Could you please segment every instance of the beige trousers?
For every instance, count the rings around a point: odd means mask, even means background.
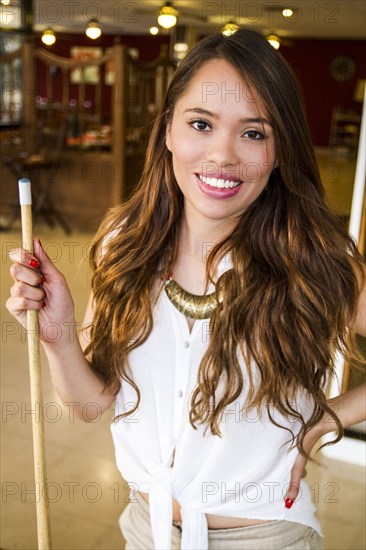
[[[223,529],[208,529],[208,542],[209,550],[324,550],[323,539],[315,530],[302,524],[280,520],[268,523],[246,527]],[[138,502],[129,503],[120,517],[120,525],[122,533],[126,541],[125,550],[153,550],[154,546],[150,520],[149,505],[138,493],[133,496],[138,499]],[[181,550],[181,529],[173,524],[171,550]]]

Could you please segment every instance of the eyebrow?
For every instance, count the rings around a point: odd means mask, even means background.
[[[189,108],[184,111],[184,113],[189,112],[193,112],[199,114],[210,116],[215,119],[218,119],[219,117],[218,115],[209,111],[205,109],[199,108]],[[266,124],[270,126],[272,126],[268,120],[264,118],[260,117],[252,118],[245,117],[247,118],[243,118],[239,119],[239,122],[250,123],[259,123]]]

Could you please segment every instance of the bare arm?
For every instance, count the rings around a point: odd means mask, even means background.
[[[366,420],[366,384],[362,384],[350,390],[327,401],[327,403],[330,407],[337,415],[344,429],[363,421]],[[320,436],[333,431],[337,431],[336,425],[333,419],[329,415],[325,415],[320,423],[318,427]]]
[[[103,392],[103,383],[92,370],[89,362],[85,357],[83,351],[87,344],[86,337],[86,331],[81,332],[83,336],[80,343],[77,334],[73,301],[64,276],[59,272],[46,255],[38,241],[34,245],[35,251],[34,255],[19,249],[12,251],[9,255],[13,262],[11,272],[15,282],[11,289],[11,296],[7,302],[7,307],[10,312],[19,322],[26,326],[26,309],[35,309],[39,311],[40,338],[48,359],[52,378],[56,390],[64,403],[72,403],[76,416],[87,421],[92,421],[112,404],[115,398],[110,392]],[[83,325],[91,322],[93,314],[92,302],[90,298]],[[37,259],[40,266],[30,267],[30,259]],[[95,407],[86,406],[91,403],[95,403]]]
[[[85,328],[88,323],[92,321],[92,296],[90,296],[81,332],[78,339],[76,324],[68,325],[66,338],[56,343],[47,343],[43,344],[50,366],[52,379],[57,392],[64,403],[72,403],[76,416],[86,421],[93,421],[113,403],[115,398],[109,393],[103,391],[103,383],[92,370],[89,362],[84,355],[84,351],[88,343],[88,332]]]

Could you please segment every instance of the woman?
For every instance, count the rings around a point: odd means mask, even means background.
[[[14,282],[7,309],[22,323],[27,309],[39,309],[41,338],[48,357],[55,386],[62,399],[79,403],[79,417],[86,403],[96,401],[104,411],[116,399],[116,420],[112,426],[118,467],[131,486],[131,501],[120,518],[127,548],[202,548],[233,549],[322,548],[321,533],[304,475],[309,452],[324,433],[338,431],[337,441],[342,437],[343,428],[366,418],[363,386],[327,402],[324,393],[327,377],[333,373],[334,352],[340,348],[358,365],[362,360],[355,346],[355,332],[366,335],[364,309],[366,302],[364,267],[358,249],[326,205],[297,84],[286,62],[258,33],[242,30],[231,36],[211,35],[191,50],[176,71],[151,136],[144,171],[133,198],[108,214],[96,237],[92,252],[93,270],[92,291],[79,343],[66,332],[57,342],[44,329],[51,321],[63,327],[74,323],[73,303],[66,282],[36,241],[34,256],[21,250],[10,253]]]

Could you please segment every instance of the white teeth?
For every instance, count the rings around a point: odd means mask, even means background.
[[[199,175],[199,178],[205,183],[211,186],[218,188],[232,188],[236,187],[242,183],[242,182],[220,179],[215,178],[207,177],[203,175]]]

